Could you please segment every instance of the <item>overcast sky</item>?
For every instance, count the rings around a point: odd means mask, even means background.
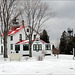
[[[45,28],[47,31],[50,37],[50,39],[51,43],[52,43],[56,44],[59,40],[61,36],[63,31],[66,30],[67,31],[68,26],[69,28],[73,28],[75,31],[75,1],[71,0],[72,1],[68,0],[65,0],[61,1],[63,0],[59,1],[61,0],[54,1],[56,0],[51,1],[53,0],[46,0],[56,13],[56,15],[45,23],[46,27],[45,25]]]
[[[48,3],[49,3],[49,5],[54,9],[52,10],[56,12],[56,15],[49,20],[45,23],[44,28],[45,29],[47,30],[48,34],[50,37],[50,42],[56,44],[58,42],[59,42],[61,36],[63,31],[66,30],[66,32],[69,26],[69,28],[73,28],[73,29],[75,33],[75,0],[42,0],[45,1]]]

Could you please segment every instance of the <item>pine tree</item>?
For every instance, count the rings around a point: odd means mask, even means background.
[[[73,36],[72,38],[68,40],[67,47],[65,51],[65,54],[72,54],[73,52],[73,40],[72,42]]]
[[[73,28],[72,31],[69,27],[67,32],[65,31],[63,32],[61,37],[60,40],[60,46],[59,44],[60,53],[69,54],[73,54],[73,48],[75,48],[75,36],[73,36]]]
[[[62,34],[61,38],[60,39],[60,46],[59,44],[60,53],[65,53],[65,51],[67,47],[67,34],[65,30]]]
[[[43,30],[42,35],[41,33],[40,39],[41,39],[47,43],[51,43],[49,41],[49,37],[46,30]]]
[[[74,49],[75,47],[75,33],[74,36],[72,40],[73,46]]]
[[[71,37],[68,41],[67,49],[66,49],[65,53],[68,54],[73,54],[73,48],[75,48],[75,36],[71,36]]]

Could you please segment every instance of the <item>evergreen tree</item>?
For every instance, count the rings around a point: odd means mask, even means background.
[[[74,39],[73,34],[73,29],[69,28],[67,30],[68,37],[67,38],[67,47],[65,53],[66,54],[73,54],[73,37]]]
[[[62,34],[61,38],[60,39],[60,46],[59,44],[60,53],[65,53],[65,51],[67,47],[67,34],[65,30]]]
[[[73,48],[75,48],[75,36],[73,36],[73,28],[72,31],[69,27],[67,32],[65,31],[63,32],[61,37],[60,40],[60,46],[59,44],[60,53],[69,54],[73,54]]]
[[[40,39],[41,39],[47,43],[51,43],[49,41],[49,37],[46,30],[43,30],[42,35],[41,33]]]
[[[65,54],[73,54],[73,40],[72,42],[73,36],[72,38],[68,40],[67,47],[65,51]]]
[[[73,48],[75,48],[75,33],[74,36],[72,40]]]
[[[68,54],[73,54],[73,48],[75,48],[75,36],[71,36],[71,37],[68,41],[67,49],[66,49],[65,53]]]

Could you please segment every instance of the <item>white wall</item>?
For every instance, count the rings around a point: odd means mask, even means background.
[[[33,58],[35,55],[36,57],[40,55],[42,52],[41,52],[44,48],[44,44],[40,41],[34,41],[32,45],[32,54]],[[42,50],[37,51],[35,50],[34,52],[33,47],[34,44],[41,44],[42,46]]]
[[[26,40],[26,38],[25,34],[24,29],[21,29],[20,31],[13,35],[12,34],[13,38],[13,41],[10,41],[10,36],[8,36],[8,54],[12,53],[10,52],[15,52],[15,44],[20,41],[19,39],[19,35],[22,34],[22,40]],[[21,45],[20,43],[20,47],[21,49],[20,50],[22,51],[19,51],[23,53],[21,54],[28,54],[30,52],[26,51],[28,52],[24,51],[23,50],[23,44]],[[13,50],[10,50],[10,44],[13,44]],[[35,36],[36,32],[33,32],[33,34],[32,41],[34,38],[34,34]],[[39,38],[41,36],[37,34],[37,38]],[[24,28],[27,30],[28,27]],[[27,34],[29,34],[28,31]]]
[[[22,34],[22,40],[26,40],[25,36],[26,38],[25,34],[24,29],[21,29],[20,31],[15,34],[11,35],[13,36],[13,41],[10,41],[10,36],[8,36],[8,42],[7,40],[8,44],[8,54],[12,53],[10,52],[15,53],[15,44],[20,41],[19,39],[19,35]],[[37,55],[41,54],[41,50],[38,52],[34,51],[33,48],[33,44],[37,44],[37,43],[42,45],[42,50],[45,50],[45,44],[43,42],[39,41],[34,41],[32,45],[32,54],[33,56],[37,56]],[[29,51],[23,51],[23,44],[20,44],[20,53],[24,54],[22,55],[29,54]],[[32,40],[34,39],[34,35],[36,34],[35,30],[33,33]],[[10,44],[13,44],[13,50],[10,49]],[[36,38],[40,38],[40,36],[41,35],[37,34]],[[1,51],[1,42],[0,44],[0,53]],[[50,53],[50,51],[47,51],[47,53]],[[24,28],[27,30],[28,27]],[[28,33],[27,32],[27,34],[28,34]]]

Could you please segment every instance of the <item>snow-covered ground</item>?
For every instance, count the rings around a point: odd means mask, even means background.
[[[24,75],[75,75],[75,60],[73,60],[73,56],[71,55],[59,55],[59,58],[56,58],[56,57],[52,55],[53,56],[45,56],[43,60],[44,61],[37,61],[36,57],[30,58],[26,61],[26,58],[25,60],[26,57],[23,57],[21,61],[10,61],[8,58],[5,62],[2,56],[0,56],[0,75],[4,74],[3,75],[5,74],[10,75],[14,74],[15,75],[15,74]]]

